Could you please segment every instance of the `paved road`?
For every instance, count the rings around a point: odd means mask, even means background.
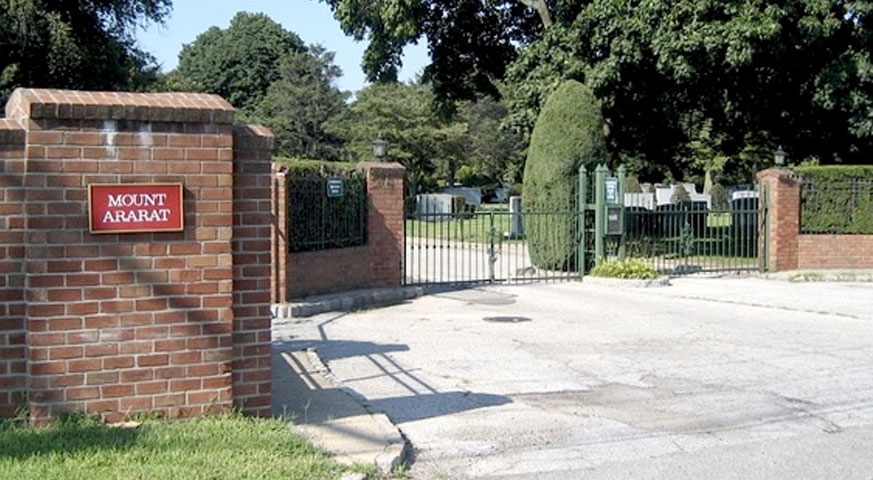
[[[441,293],[385,309],[317,316],[304,323],[276,327],[277,348],[316,348],[337,377],[375,409],[384,412],[399,426],[415,448],[413,479],[435,479],[702,478],[816,478],[873,479],[873,284],[795,284],[757,279],[688,279],[662,289],[613,289],[579,283],[487,288]],[[485,317],[516,316],[531,319],[514,323],[487,322]]]

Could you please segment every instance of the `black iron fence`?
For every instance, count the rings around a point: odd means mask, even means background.
[[[289,237],[289,252],[300,252],[350,247],[367,244],[367,191],[365,178],[357,173],[344,177],[322,177],[316,176],[288,177],[287,190]]]

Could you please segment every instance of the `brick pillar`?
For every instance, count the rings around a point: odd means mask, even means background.
[[[234,128],[233,245],[234,322],[233,327],[233,390],[234,404],[246,413],[262,416],[270,416],[271,358],[271,318],[270,314],[272,254],[271,241],[274,223],[271,166],[273,135],[268,129],[258,126],[245,126]]]
[[[288,281],[290,265],[288,250],[289,244],[287,192],[287,185],[286,168],[277,164],[273,164],[272,183],[273,215],[273,232],[272,237],[273,241],[272,248],[273,252],[271,298],[272,303],[283,303],[291,301],[291,294]]]
[[[366,174],[368,195],[368,249],[371,274],[371,287],[398,287],[402,284],[403,268],[404,201],[404,188],[405,168],[397,163],[384,163],[366,162],[358,165]]]
[[[25,211],[24,207],[25,131],[17,121],[0,118],[0,418],[14,415],[17,407],[24,406],[27,384],[26,363],[24,281],[25,232],[24,227]]]
[[[26,301],[30,410],[36,422],[61,411],[82,410],[116,420],[128,413],[150,411],[173,417],[196,415],[208,410],[224,410],[231,406],[232,325],[232,136],[233,108],[218,96],[202,94],[144,94],[18,89],[7,104],[7,116],[17,119],[27,130],[26,169]],[[92,235],[88,229],[87,185],[101,183],[180,183],[184,185],[185,231],[175,232]]]
[[[769,259],[768,270],[773,271],[793,270],[798,268],[798,242],[800,230],[800,185],[794,175],[789,170],[772,168],[758,173],[759,182],[769,191],[769,245],[768,253]]]

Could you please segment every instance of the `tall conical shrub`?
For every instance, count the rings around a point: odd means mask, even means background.
[[[580,165],[594,165],[607,162],[607,155],[603,121],[600,104],[586,86],[576,81],[570,80],[562,83],[548,98],[538,118],[532,133],[524,175],[523,207],[525,211],[544,213],[525,216],[525,227],[531,259],[534,265],[543,269],[565,269],[573,265],[577,248],[576,224],[577,217],[569,215],[550,215],[544,212],[570,212],[576,209],[577,172]]]

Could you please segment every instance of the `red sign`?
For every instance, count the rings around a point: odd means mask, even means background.
[[[89,216],[91,233],[167,232],[184,230],[183,188],[181,184],[91,184],[89,188]]]

